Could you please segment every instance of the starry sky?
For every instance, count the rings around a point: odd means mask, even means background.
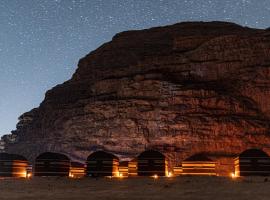
[[[69,79],[75,70],[79,59],[105,42],[109,41],[118,32],[134,29],[142,29],[157,26],[172,24],[184,21],[231,21],[246,26],[258,28],[265,28],[270,27],[270,0],[0,0],[0,119],[0,136],[6,134],[15,129],[18,117],[23,113],[37,107],[44,98],[45,91]]]

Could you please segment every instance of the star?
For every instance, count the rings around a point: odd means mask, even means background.
[[[1,0],[0,5],[0,22],[1,26],[0,37],[0,89],[1,93],[0,104],[0,136],[8,133],[16,127],[17,119],[21,114],[38,106],[42,101],[47,90],[69,79],[76,70],[78,60],[112,38],[116,33],[128,30],[146,29],[155,26],[162,26],[184,21],[228,21],[255,28],[264,28],[269,27],[270,12],[270,0],[264,0],[142,0],[39,0]]]

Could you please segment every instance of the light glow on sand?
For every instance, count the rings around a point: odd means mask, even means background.
[[[116,177],[120,178],[123,178],[124,177],[122,173],[119,172],[118,176]]]
[[[167,175],[167,177],[172,177],[173,176],[172,172],[168,172]]]
[[[32,176],[32,174],[31,173],[27,173],[27,178],[31,178]]]
[[[158,179],[159,178],[157,174],[156,174],[152,176],[154,179]]]
[[[234,179],[238,177],[234,174],[236,173],[231,173],[231,178]]]
[[[74,178],[74,175],[71,173],[69,173],[69,178]]]

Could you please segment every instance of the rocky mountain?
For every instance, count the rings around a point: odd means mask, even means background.
[[[115,35],[111,41],[103,45],[80,60],[77,69],[72,78],[48,91],[44,100],[39,107],[21,116],[17,125],[17,130],[13,131],[11,136],[4,136],[5,150],[9,152],[22,154],[31,160],[40,153],[46,151],[52,151],[64,153],[77,160],[84,160],[91,152],[102,149],[113,153],[124,159],[131,158],[137,155],[146,149],[156,149],[166,154],[170,161],[171,166],[176,165],[183,159],[196,153],[204,152],[219,160],[220,166],[224,168],[226,174],[232,167],[232,158],[247,148],[261,148],[270,154],[270,31],[243,27],[236,24],[223,22],[186,22],[169,26],[153,28],[145,30],[123,32]]]

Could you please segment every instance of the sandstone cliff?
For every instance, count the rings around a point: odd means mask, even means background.
[[[129,31],[117,34],[111,41],[103,45],[80,60],[78,65],[78,69],[70,80],[48,91],[44,100],[39,107],[21,116],[17,128],[12,134],[13,141],[8,140],[11,136],[4,137],[6,151],[22,154],[30,159],[45,151],[54,151],[68,154],[72,159],[82,160],[95,150],[103,149],[114,153],[122,158],[130,158],[149,148],[158,149],[169,157],[172,164],[176,164],[182,159],[199,152],[206,152],[215,157],[232,157],[244,150],[251,147],[261,148],[270,153],[270,100],[270,31],[246,28],[232,23],[218,22],[194,22],[192,23],[181,23],[170,26],[154,28],[138,31]]]

